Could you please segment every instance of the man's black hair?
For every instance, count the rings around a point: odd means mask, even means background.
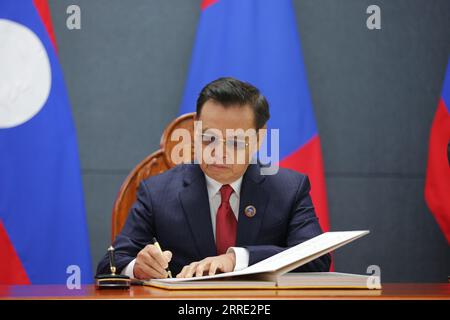
[[[203,106],[208,100],[212,100],[222,105],[226,108],[232,106],[243,106],[247,105],[251,107],[254,113],[254,116],[256,129],[262,128],[270,118],[269,107],[267,100],[260,92],[258,88],[250,84],[231,77],[224,77],[213,81],[206,85],[201,91],[198,98],[196,107],[197,117],[200,117]]]

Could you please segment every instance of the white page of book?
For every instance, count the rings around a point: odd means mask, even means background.
[[[354,240],[369,233],[369,231],[365,230],[363,231],[350,231],[330,232],[324,233],[320,235],[272,256],[242,270],[219,274],[211,276],[207,276],[187,278],[177,278],[157,279],[158,282],[171,282],[194,281],[220,278],[269,272],[273,272],[281,268],[309,257],[319,252],[332,248],[337,245]]]

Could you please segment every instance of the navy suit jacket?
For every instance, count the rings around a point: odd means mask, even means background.
[[[116,238],[113,244],[116,254],[116,266],[119,273],[137,256],[138,252],[151,242],[152,237],[156,237],[163,250],[169,250],[174,254],[169,266],[174,275],[181,271],[182,267],[192,262],[201,260],[207,257],[217,255],[212,227],[207,188],[204,174],[197,164],[184,164],[175,167],[162,174],[151,177],[140,184],[136,201],[132,207],[122,231]],[[249,252],[249,265],[253,264],[291,247],[314,237],[322,233],[309,193],[311,184],[306,176],[291,170],[280,168],[276,175],[261,175],[259,165],[250,165],[243,178],[241,187],[236,247],[245,247]],[[313,272],[328,271],[331,260],[329,255],[325,255],[295,270]],[[98,265],[97,274],[109,273],[109,261],[107,253]],[[243,213],[248,205],[256,207],[256,215],[250,218]]]

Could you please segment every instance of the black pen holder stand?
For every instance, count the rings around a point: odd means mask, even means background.
[[[102,274],[104,275],[99,275],[95,277],[95,285],[96,289],[129,289],[130,287],[131,281],[129,277],[124,275],[110,274]]]

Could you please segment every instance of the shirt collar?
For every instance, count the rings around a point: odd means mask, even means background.
[[[223,184],[213,179],[207,175],[205,174],[206,183],[208,192],[209,198],[211,198],[216,195],[219,191]],[[239,196],[243,177],[241,176],[240,178],[231,183],[230,184],[238,198]]]

